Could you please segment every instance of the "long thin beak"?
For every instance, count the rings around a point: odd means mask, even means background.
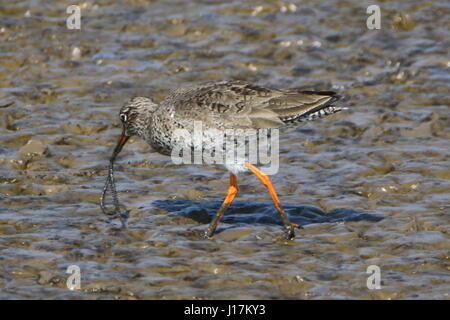
[[[123,147],[130,137],[127,135],[126,134],[125,129],[124,127],[120,138],[115,148],[111,157],[110,162],[114,162],[114,161],[117,156],[121,151]]]

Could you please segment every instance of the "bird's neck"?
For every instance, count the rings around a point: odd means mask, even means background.
[[[135,125],[136,135],[145,140],[147,140],[148,137],[150,133],[148,129],[152,127],[153,117],[153,112],[149,111],[143,111],[135,121]]]

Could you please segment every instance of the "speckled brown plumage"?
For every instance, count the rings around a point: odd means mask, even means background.
[[[280,212],[287,240],[293,238],[296,225],[292,224],[283,209],[268,175],[256,167],[261,161],[254,163],[248,160],[250,154],[259,153],[262,148],[259,143],[262,134],[272,137],[277,136],[272,130],[301,122],[312,120],[337,112],[343,109],[332,105],[339,97],[332,91],[308,91],[271,89],[240,81],[223,81],[182,88],[172,92],[158,104],[146,97],[136,97],[127,102],[119,112],[123,125],[123,132],[111,159],[111,168],[114,160],[130,136],[136,135],[142,138],[161,154],[172,155],[179,147],[193,153],[200,141],[200,150],[208,154],[225,155],[234,154],[234,150],[230,153],[222,139],[224,137],[229,139],[236,150],[246,150],[232,160],[221,163],[230,171],[230,186],[224,202],[204,235],[206,237],[212,236],[220,220],[237,193],[237,173],[244,171],[252,171],[267,188],[276,208]],[[258,151],[249,152],[251,143],[240,138],[249,136],[258,138]],[[203,131],[199,138],[195,133],[199,123]],[[111,173],[110,183],[113,184],[113,178]],[[183,134],[176,136],[180,129]]]
[[[139,97],[131,99],[121,110],[121,117],[127,117],[127,123],[126,127],[130,135],[137,135],[141,137],[160,153],[169,155],[172,149],[171,138],[174,129],[182,128],[192,132],[194,121],[201,121],[204,129],[214,128],[219,130],[232,129],[263,129],[278,128],[304,121],[313,120],[320,117],[338,112],[341,108],[331,105],[340,98],[336,93],[329,91],[324,92],[270,89],[240,81],[223,81],[182,88],[174,91],[157,105],[148,98]]]

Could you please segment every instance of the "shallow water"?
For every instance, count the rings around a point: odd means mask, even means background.
[[[450,286],[449,202],[450,194],[449,65],[448,14],[450,5],[443,1],[381,2],[383,27],[379,31],[366,29],[366,9],[372,2],[355,0],[326,3],[315,1],[121,1],[83,2],[81,31],[67,30],[65,24],[67,1],[9,1],[0,3],[0,244],[0,298],[153,299],[187,298],[192,299],[285,299],[416,299],[449,299]],[[228,177],[224,171],[196,166],[176,166],[135,137],[126,145],[115,167],[120,200],[131,210],[128,230],[123,231],[107,221],[99,209],[99,199],[107,172],[108,159],[120,132],[118,109],[132,95],[152,96],[159,102],[171,88],[220,79],[241,79],[272,87],[304,87],[339,91],[350,110],[301,126],[281,137],[280,171],[272,180],[292,221],[302,225],[294,241],[282,241],[280,221],[263,186],[251,174],[239,176],[240,192],[212,240],[199,239],[226,192]],[[81,268],[81,290],[67,290],[65,270],[72,264]],[[370,264],[381,268],[381,290],[369,290],[366,284]]]

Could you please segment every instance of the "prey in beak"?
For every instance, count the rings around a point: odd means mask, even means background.
[[[126,228],[129,214],[129,210],[121,210],[122,205],[119,202],[115,185],[114,174],[114,162],[116,158],[130,137],[126,133],[125,125],[123,125],[122,133],[112,154],[110,160],[108,174],[101,198],[100,203],[101,208],[104,214],[113,219],[119,218],[122,224],[122,228]],[[109,211],[105,206],[105,200],[106,194],[109,189],[111,190],[114,209]]]

